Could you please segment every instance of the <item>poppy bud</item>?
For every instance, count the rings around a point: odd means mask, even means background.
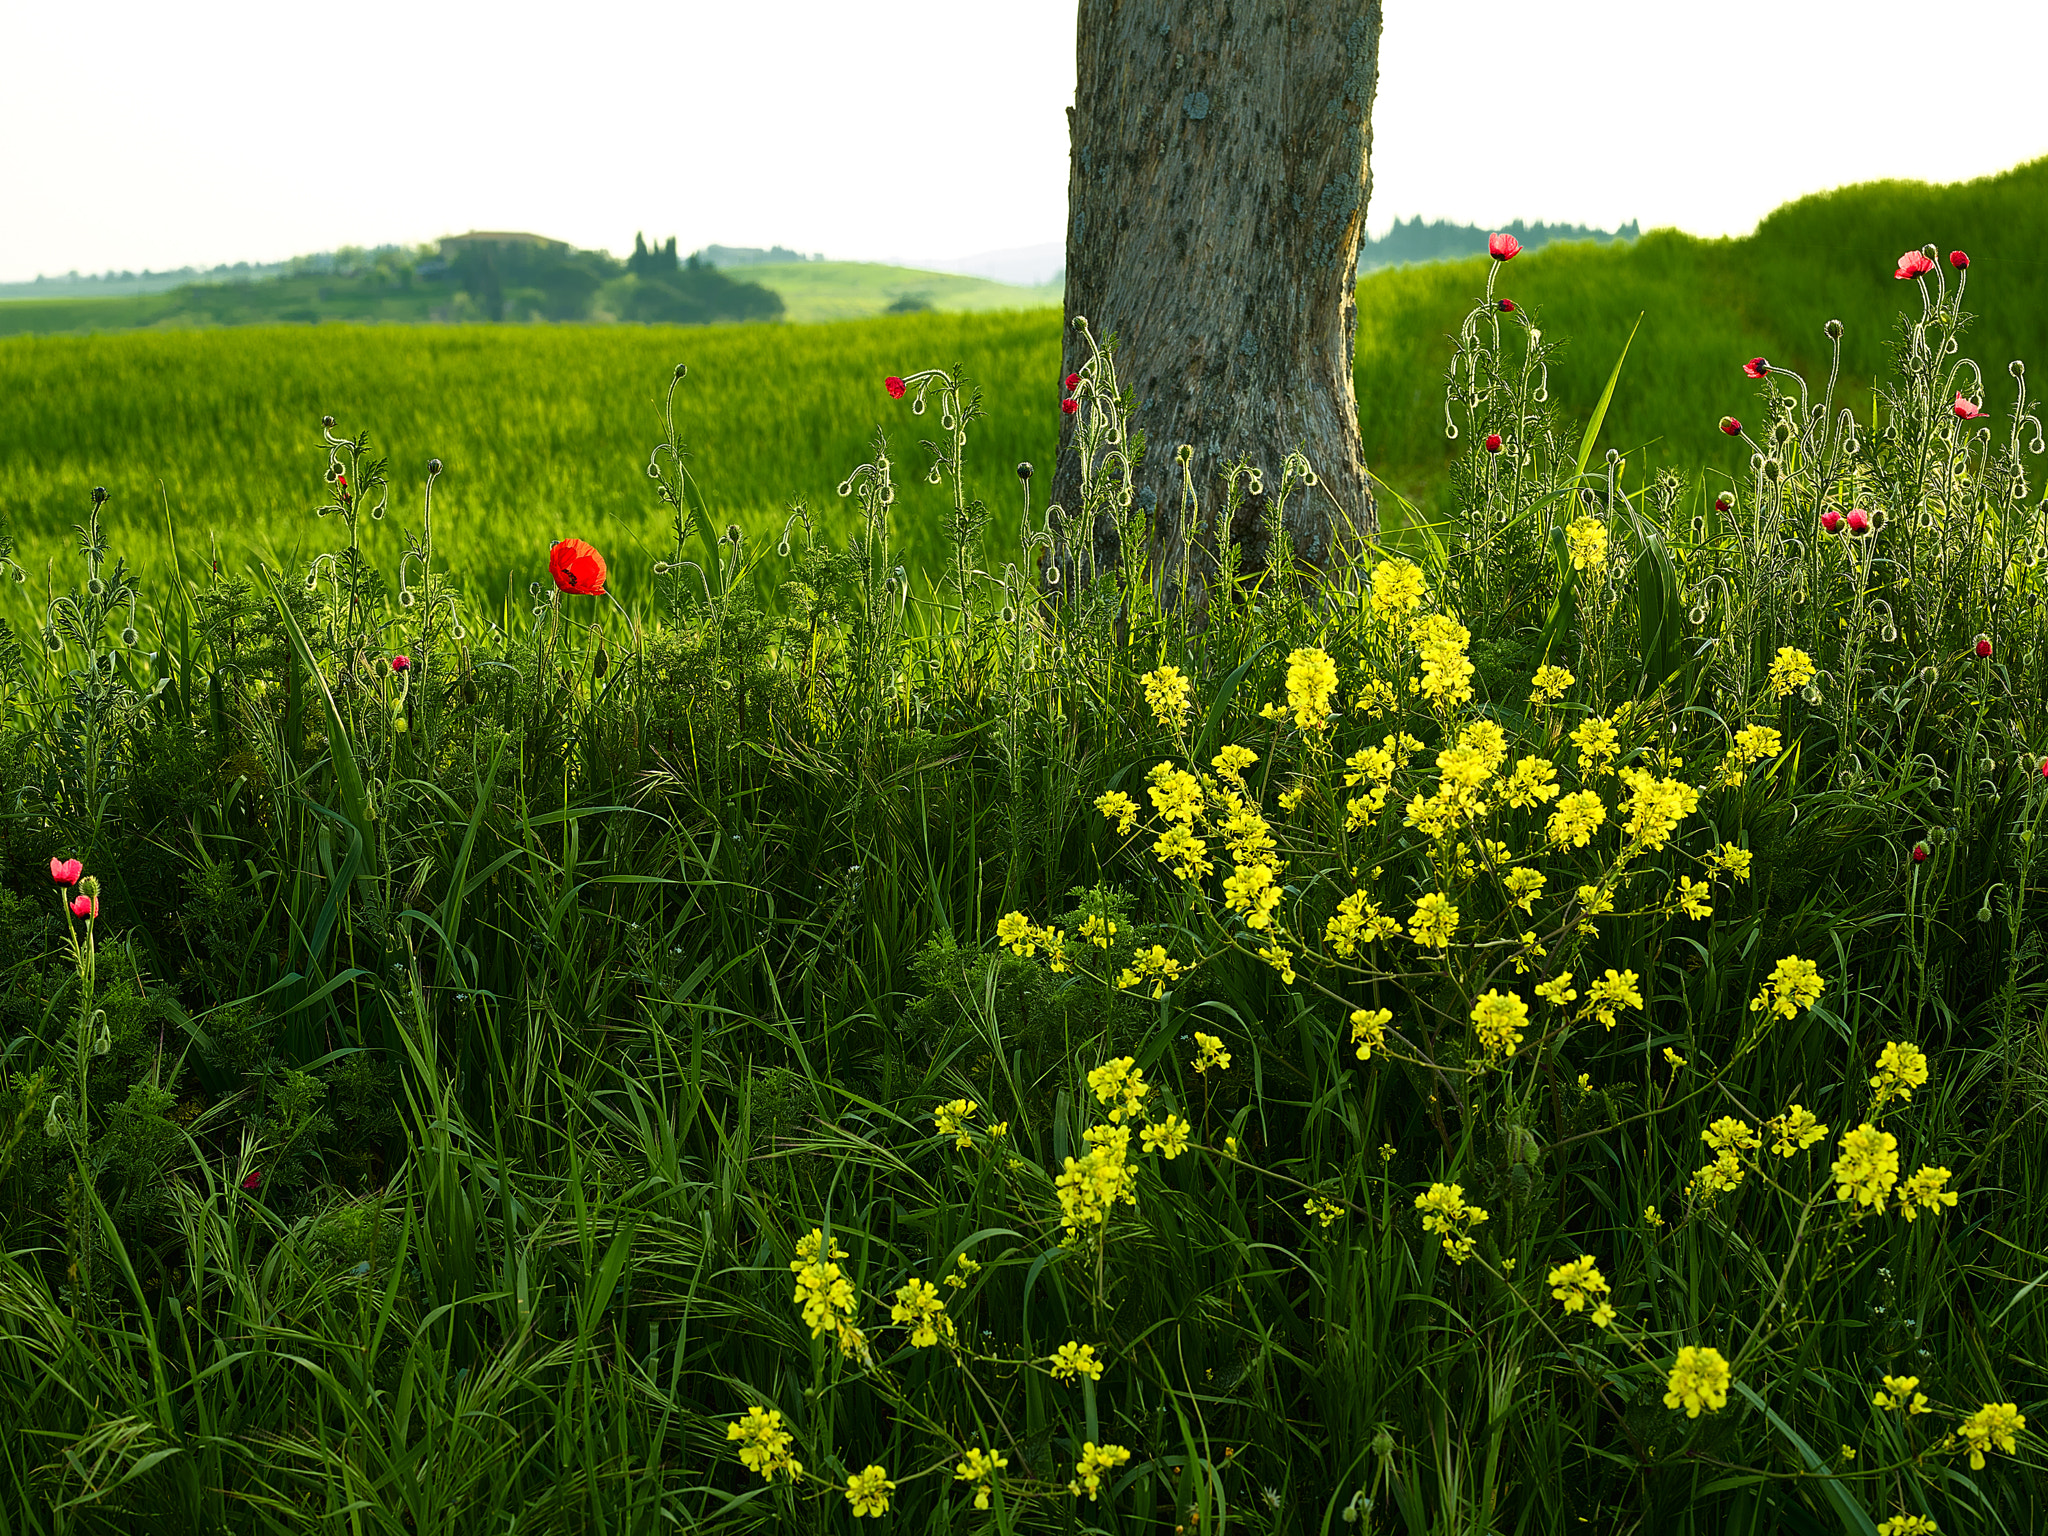
[[[1746,376],[1753,379],[1760,379],[1766,377],[1772,370],[1767,360],[1761,357],[1754,357],[1743,365]]]
[[[1494,233],[1489,235],[1488,246],[1488,255],[1497,262],[1505,262],[1520,254],[1522,247],[1513,235],[1506,233]]]
[[[330,415],[323,415],[321,419],[321,424],[324,429],[331,429],[335,424],[335,419]]]
[[[110,494],[104,486],[95,486],[91,493],[91,501],[95,507],[105,504]]]
[[[1720,430],[1730,437],[1740,435],[1743,429],[1739,420],[1731,416],[1722,418],[1720,424]]]
[[[1842,519],[1841,514],[1829,508],[1821,514],[1819,521],[1824,530],[1831,534],[1835,533],[1841,525]]]
[[[1961,420],[1974,420],[1980,418],[1986,414],[1983,409],[1970,401],[1959,391],[1955,398],[1952,408],[1954,415]]]
[[[1929,856],[1930,851],[1928,845],[1923,841],[1915,843],[1912,847],[1910,854],[1912,861],[1917,864],[1925,861]]]
[[[1027,461],[1022,461],[1016,467],[1016,473],[1019,480],[1029,482],[1033,473],[1033,465]]]
[[[1724,492],[1716,497],[1714,504],[1716,511],[1725,513],[1732,509],[1733,503],[1732,495]]]
[[[81,861],[76,859],[60,860],[53,857],[50,862],[50,875],[54,884],[64,887],[71,887],[77,885],[83,872]]]
[[[69,904],[69,909],[74,916],[81,918],[92,918],[97,916],[98,903],[96,895],[81,894],[72,898]]]
[[[1082,378],[1076,371],[1067,375],[1064,380],[1064,386],[1067,390],[1074,391]]]
[[[1905,280],[1921,277],[1935,270],[1934,262],[1921,251],[1913,250],[1905,253],[1900,257],[1894,278]]]
[[[1484,446],[1489,453],[1497,454],[1502,451],[1502,437],[1496,433],[1490,435],[1486,438]]]
[[[436,477],[442,472],[443,468],[442,462],[438,457],[429,459],[427,466],[427,471],[430,477]]]
[[[1985,635],[1979,634],[1975,640],[1974,649],[1976,656],[1982,659],[1987,659],[1992,655],[1993,647],[1991,640]]]
[[[1860,509],[1852,509],[1847,515],[1846,520],[1848,528],[1852,533],[1861,534],[1869,530],[1872,523],[1868,513]]]
[[[905,393],[905,383],[900,377],[890,376],[885,378],[885,388],[891,399],[901,399]]]
[[[393,671],[401,674],[406,672],[410,669],[411,663],[409,657],[404,654],[395,654],[391,660],[391,667]]]
[[[262,1180],[261,1170],[252,1170],[240,1183],[240,1188],[246,1191],[254,1192],[259,1188]]]
[[[568,594],[605,596],[606,565],[603,556],[591,545],[582,539],[570,539],[556,542],[550,549],[550,573],[558,589]]]
[[[1077,400],[1071,398],[1061,401],[1061,410],[1065,415],[1075,415],[1079,409]]]
[[[1970,258],[1966,252],[1959,250],[1953,250],[1950,254],[1949,258],[1951,266],[1958,270],[1968,269],[1970,263]]]
[[[1512,300],[1503,298],[1497,301],[1497,307],[1501,313],[1516,313],[1516,306]]]

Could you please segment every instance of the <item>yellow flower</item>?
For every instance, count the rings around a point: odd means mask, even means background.
[[[1534,902],[1542,894],[1548,878],[1541,872],[1526,865],[1508,870],[1503,878],[1503,884],[1509,894],[1512,904],[1526,913],[1532,911]]]
[[[1329,724],[1332,699],[1339,683],[1336,668],[1331,657],[1319,648],[1300,648],[1289,654],[1285,682],[1288,703],[1297,729],[1307,731],[1324,728]]]
[[[1987,1404],[1964,1420],[1957,1430],[1966,1440],[1972,1470],[1981,1470],[1985,1465],[1985,1453],[1994,1447],[2009,1455],[2016,1452],[2015,1435],[2026,1426],[2025,1416],[2019,1412],[2013,1403]]]
[[[1564,529],[1568,555],[1575,570],[1593,572],[1596,578],[1603,574],[1608,544],[1608,536],[1605,527],[1589,514],[1582,514]]]
[[[1497,722],[1480,718],[1465,726],[1459,734],[1457,745],[1460,749],[1476,754],[1483,764],[1485,774],[1490,776],[1505,763],[1507,755],[1507,741],[1505,732]]]
[[[1258,759],[1257,754],[1250,749],[1238,744],[1229,744],[1224,746],[1212,760],[1212,766],[1225,776],[1241,782],[1244,771],[1256,763]]]
[[[1690,876],[1681,876],[1678,905],[1681,911],[1692,921],[1704,921],[1712,916],[1712,908],[1708,898],[1711,893],[1711,886],[1704,882],[1695,882]]]
[[[1184,826],[1189,825],[1200,815],[1203,801],[1200,782],[1191,774],[1163,761],[1148,772],[1149,796],[1158,815],[1166,821]]]
[[[957,1149],[966,1150],[972,1145],[972,1132],[965,1122],[975,1114],[978,1106],[973,1101],[963,1098],[941,1105],[933,1114],[939,1134],[955,1136]]]
[[[1292,985],[1297,978],[1292,963],[1292,952],[1277,943],[1261,948],[1258,952],[1258,956],[1280,975],[1283,984]]]
[[[1082,920],[1077,930],[1077,934],[1099,949],[1108,949],[1114,941],[1119,925],[1098,915],[1089,915]]]
[[[1562,1007],[1567,1005],[1579,996],[1572,984],[1574,974],[1568,971],[1537,985],[1534,990],[1539,998],[1553,1006]]]
[[[1563,797],[1548,819],[1547,834],[1552,846],[1559,848],[1587,846],[1593,833],[1605,822],[1605,809],[1597,794],[1591,791],[1580,791]]]
[[[1643,999],[1638,989],[1639,975],[1632,970],[1617,971],[1608,967],[1603,976],[1589,981],[1584,1014],[1595,1018],[1607,1029],[1614,1029],[1617,1019],[1617,1010],[1624,1007],[1642,1008]]]
[[[1910,1101],[1913,1089],[1925,1085],[1929,1077],[1928,1061],[1923,1052],[1912,1043],[1886,1042],[1879,1055],[1876,1074],[1870,1080],[1870,1085],[1875,1091],[1873,1109],[1881,1108],[1893,1098],[1906,1102]]]
[[[1124,1055],[1088,1072],[1087,1083],[1101,1104],[1108,1105],[1107,1118],[1117,1124],[1139,1112],[1143,1100],[1150,1094],[1150,1086],[1145,1083],[1142,1069],[1136,1067],[1133,1057]]]
[[[1055,1190],[1062,1212],[1063,1242],[1076,1243],[1088,1229],[1103,1226],[1117,1201],[1135,1206],[1135,1174],[1127,1159],[1130,1128],[1119,1125],[1093,1128],[1088,1135],[1089,1150],[1081,1159],[1066,1158],[1063,1171],[1055,1178]]]
[[[1513,1056],[1523,1037],[1522,1025],[1528,1021],[1528,1007],[1520,996],[1513,992],[1502,994],[1491,988],[1474,1003],[1471,1015],[1475,1033],[1488,1060]]]
[[[1123,791],[1109,791],[1098,797],[1094,803],[1106,819],[1116,824],[1116,830],[1119,836],[1129,836],[1135,828],[1139,813],[1136,803]]]
[[[1672,1069],[1674,1073],[1685,1068],[1689,1063],[1685,1057],[1669,1046],[1663,1049],[1663,1058]]]
[[[1581,1311],[1594,1299],[1609,1293],[1610,1288],[1598,1269],[1593,1255],[1583,1255],[1577,1259],[1553,1268],[1547,1277],[1554,1299],[1560,1302],[1568,1313]]]
[[[1223,1071],[1230,1067],[1232,1058],[1220,1037],[1197,1031],[1193,1036],[1198,1052],[1198,1057],[1191,1065],[1198,1074],[1203,1074],[1212,1069]]]
[[[1166,730],[1178,733],[1184,726],[1190,710],[1190,685],[1187,679],[1175,666],[1162,666],[1141,676],[1139,680],[1144,689],[1148,706],[1157,722]]]
[[[1905,1409],[1911,1416],[1930,1412],[1929,1400],[1925,1394],[1917,1391],[1920,1378],[1912,1376],[1903,1377],[1887,1375],[1882,1378],[1882,1387],[1873,1396],[1873,1404],[1881,1410]]]
[[[1828,1127],[1801,1105],[1794,1103],[1784,1115],[1775,1117],[1765,1123],[1765,1128],[1773,1137],[1773,1151],[1782,1158],[1791,1158],[1796,1152],[1806,1150],[1826,1136]]]
[[[1461,1266],[1471,1255],[1477,1245],[1470,1230],[1490,1219],[1486,1211],[1465,1201],[1461,1185],[1433,1183],[1425,1193],[1416,1197],[1414,1207],[1423,1213],[1422,1222],[1425,1230],[1441,1236],[1443,1251]]]
[[[1368,1061],[1374,1051],[1384,1047],[1386,1028],[1393,1016],[1390,1009],[1355,1010],[1350,1014],[1351,1040],[1356,1047],[1357,1060]]]
[[[1590,1073],[1582,1072],[1577,1076],[1576,1084],[1582,1094],[1586,1094],[1591,1092],[1592,1083]]]
[[[1502,791],[1504,802],[1513,809],[1533,809],[1556,799],[1560,793],[1554,764],[1546,758],[1526,756],[1518,760]]]
[[[856,1517],[880,1517],[888,1512],[891,1496],[896,1486],[880,1465],[870,1464],[867,1468],[850,1476],[846,1489],[846,1495]]]
[[[1469,702],[1472,697],[1470,682],[1475,670],[1466,653],[1471,638],[1469,630],[1447,615],[1422,616],[1411,628],[1411,637],[1416,644],[1423,668],[1422,677],[1413,686],[1434,704],[1443,707]]]
[[[1954,1207],[1959,1196],[1945,1187],[1952,1174],[1946,1167],[1923,1166],[1899,1187],[1900,1213],[1908,1222],[1915,1220],[1919,1209],[1932,1210],[1938,1215],[1943,1206]]]
[[[1642,1213],[1644,1224],[1654,1229],[1661,1228],[1664,1224],[1663,1218],[1655,1205],[1647,1205]]]
[[[1718,1351],[1710,1347],[1683,1346],[1668,1377],[1664,1405],[1673,1409],[1683,1406],[1689,1418],[1697,1418],[1702,1410],[1717,1411],[1725,1407],[1731,1382],[1731,1372],[1727,1361]]]
[[[1794,692],[1810,684],[1816,675],[1816,668],[1810,656],[1796,648],[1787,646],[1778,650],[1769,668],[1769,684],[1778,700],[1786,699]]]
[[[1732,1191],[1740,1187],[1746,1175],[1745,1167],[1733,1151],[1724,1150],[1719,1152],[1713,1161],[1699,1169],[1688,1182],[1684,1194],[1688,1200],[1707,1201],[1720,1194]]]
[[[1661,851],[1678,824],[1697,809],[1698,793],[1693,787],[1675,778],[1659,778],[1641,769],[1624,768],[1619,775],[1631,792],[1620,804],[1620,810],[1630,815],[1624,831],[1648,850]]]
[[[1084,1442],[1082,1455],[1076,1466],[1076,1477],[1069,1485],[1070,1493],[1078,1498],[1084,1491],[1092,1501],[1098,1500],[1102,1475],[1129,1461],[1131,1453],[1125,1448],[1114,1445],[1097,1446],[1093,1441]]]
[[[1746,767],[1780,754],[1783,749],[1780,732],[1775,728],[1751,724],[1735,733],[1729,756],[1737,764]]]
[[[1344,1214],[1343,1207],[1321,1196],[1312,1196],[1304,1202],[1304,1213],[1317,1220],[1322,1228],[1327,1229]]]
[[[1537,669],[1532,679],[1532,690],[1528,698],[1529,703],[1540,706],[1552,704],[1574,685],[1576,679],[1568,670],[1561,666],[1546,664]]]
[[[1155,842],[1153,850],[1156,857],[1180,879],[1192,881],[1204,877],[1213,870],[1206,843],[1185,825],[1172,825]]]
[[[1147,1152],[1158,1152],[1169,1162],[1186,1150],[1189,1143],[1191,1128],[1189,1122],[1170,1112],[1164,1121],[1144,1126],[1141,1132],[1141,1142]]]
[[[1016,956],[1028,956],[1035,953],[1035,928],[1022,912],[1014,911],[999,918],[997,926],[997,937],[999,944],[1008,947]]]
[[[973,1276],[981,1268],[980,1263],[963,1253],[956,1258],[957,1272],[946,1275],[943,1282],[953,1289],[965,1289]]]
[[[1339,903],[1337,914],[1326,922],[1324,937],[1339,956],[1353,956],[1360,945],[1400,934],[1401,926],[1398,920],[1382,914],[1377,904],[1362,891],[1344,897]]]
[[[1596,775],[1609,772],[1619,749],[1619,735],[1614,726],[1604,718],[1594,717],[1586,720],[1571,733],[1571,739],[1578,748],[1581,774]]]
[[[1008,1459],[999,1453],[971,1447],[965,1452],[961,1461],[956,1464],[955,1480],[974,1484],[974,1507],[978,1510],[989,1510],[993,1487],[994,1473],[1007,1467]]]
[[[793,1481],[802,1475],[803,1465],[788,1453],[794,1436],[782,1428],[783,1418],[779,1410],[764,1410],[758,1406],[751,1406],[745,1417],[728,1425],[726,1438],[739,1443],[737,1454],[743,1465],[771,1482],[779,1474],[786,1473]]]
[[[1761,1146],[1761,1138],[1747,1123],[1734,1116],[1722,1116],[1701,1133],[1702,1140],[1715,1152],[1731,1152],[1739,1154],[1755,1151]]]
[[[1881,1207],[1897,1180],[1899,1165],[1896,1138],[1867,1122],[1843,1135],[1840,1156],[1833,1165],[1832,1172],[1838,1200],[1869,1207]]]
[[[1373,718],[1384,718],[1387,711],[1397,706],[1398,698],[1392,685],[1383,678],[1368,676],[1361,685],[1353,700],[1354,709]]]
[[[1876,1527],[1877,1536],[1939,1536],[1939,1527],[1931,1518],[1913,1514],[1901,1513],[1888,1518]]]
[[[1595,1326],[1602,1329],[1609,1328],[1617,1315],[1616,1309],[1608,1302],[1603,1300],[1595,1307],[1588,1320]]]
[[[1411,561],[1404,559],[1384,560],[1374,567],[1371,574],[1371,605],[1375,614],[1401,617],[1418,610],[1428,595],[1423,572]]]
[[[1707,855],[1707,866],[1711,871],[1729,874],[1734,880],[1746,882],[1750,877],[1752,851],[1730,843],[1723,843]]]
[[[909,1327],[912,1346],[921,1348],[935,1346],[942,1337],[951,1339],[954,1327],[945,1312],[943,1299],[935,1286],[914,1277],[896,1292],[891,1313],[891,1322]]]
[[[1184,970],[1181,963],[1169,955],[1163,946],[1155,945],[1137,950],[1133,955],[1131,965],[1122,971],[1117,980],[1119,988],[1141,987],[1148,982],[1153,983],[1152,996],[1156,999],[1163,996],[1169,984],[1177,980]]]
[[[1418,900],[1409,924],[1409,935],[1417,945],[1441,950],[1448,946],[1458,925],[1459,911],[1443,893],[1428,893]]]
[[[1769,1011],[1777,1017],[1790,1020],[1802,1009],[1810,1006],[1827,986],[1814,963],[1795,956],[1786,956],[1777,962],[1771,975],[1750,1005],[1750,1011]]]
[[[1282,899],[1283,892],[1275,881],[1273,866],[1261,863],[1248,866],[1235,866],[1222,884],[1227,910],[1243,914],[1246,926],[1255,930],[1271,927],[1271,915]]]
[[[822,1233],[816,1230],[798,1243],[796,1259],[789,1264],[796,1280],[792,1300],[799,1306],[804,1323],[810,1328],[813,1339],[828,1334],[840,1335],[843,1346],[857,1344],[859,1331],[853,1328],[855,1297],[853,1286],[836,1261],[848,1256],[833,1242],[830,1260],[821,1255]]]
[[[1069,1341],[1059,1346],[1049,1362],[1051,1375],[1057,1380],[1073,1381],[1085,1376],[1092,1380],[1100,1380],[1104,1372],[1104,1363],[1098,1359],[1092,1345]]]
[[[1219,829],[1233,860],[1239,864],[1263,863],[1276,846],[1268,824],[1256,807],[1243,803],[1233,793],[1226,796],[1228,812]]]

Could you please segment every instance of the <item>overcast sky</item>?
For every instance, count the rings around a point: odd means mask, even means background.
[[[638,228],[694,246],[782,244],[843,258],[935,259],[1062,239],[1076,0],[676,0],[585,5],[364,0],[338,5],[107,0],[69,4],[3,0],[0,20],[0,277],[270,259],[347,244],[417,243],[469,227],[525,229],[622,252]],[[1369,224],[1418,213],[1493,225],[1516,216],[1609,225],[1631,218],[1708,234],[1744,232],[1776,204],[1807,191],[1883,176],[1962,180],[2048,153],[2048,119],[2037,78],[2048,49],[2045,0],[1977,0],[1949,7],[1889,0],[1386,0]]]

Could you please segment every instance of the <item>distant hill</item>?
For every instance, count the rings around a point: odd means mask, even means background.
[[[113,271],[82,275],[74,271],[63,275],[37,277],[30,281],[0,284],[0,301],[38,299],[86,299],[157,294],[196,282],[224,282],[251,281],[285,272],[288,263],[255,264],[239,262],[202,269],[188,266],[170,271]]]
[[[1359,270],[1366,271],[1384,267],[1453,259],[1486,254],[1489,235],[1497,231],[1513,235],[1524,250],[1533,251],[1547,244],[1576,241],[1603,244],[1632,241],[1640,235],[1639,223],[1633,220],[1612,231],[1571,224],[1526,223],[1520,219],[1490,229],[1438,219],[1426,223],[1418,216],[1405,222],[1397,218],[1386,236],[1361,240]]]

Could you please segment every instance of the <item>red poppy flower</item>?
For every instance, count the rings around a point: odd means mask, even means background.
[[[604,558],[592,545],[581,539],[566,539],[553,544],[550,553],[550,572],[557,587],[563,592],[575,595],[608,595],[605,590],[606,564]]]
[[[1079,408],[1077,400],[1070,398],[1061,401],[1062,413],[1069,415],[1076,414]]]
[[[1853,533],[1860,534],[1868,531],[1871,525],[1871,520],[1867,512],[1860,509],[1852,509],[1847,515],[1846,520],[1849,530]]]
[[[1927,844],[1923,841],[1914,843],[1910,853],[1912,861],[1917,864],[1925,861],[1929,856],[1930,851]]]
[[[83,873],[82,862],[76,859],[60,860],[54,857],[50,861],[50,875],[54,884],[63,887],[71,887],[77,885]]]
[[[246,1191],[254,1191],[259,1188],[262,1180],[261,1170],[252,1170],[240,1183],[240,1187]]]
[[[1771,365],[1763,357],[1757,357],[1748,361],[1743,365],[1745,374],[1751,379],[1760,379],[1766,377],[1771,371]]]
[[[886,391],[892,399],[900,399],[904,396],[906,387],[901,377],[889,376],[884,381]]]
[[[97,897],[82,893],[72,898],[69,907],[73,915],[80,918],[96,917],[98,906]]]
[[[2044,757],[2038,764],[2038,770],[2040,774],[2044,779],[2048,779],[2048,757]]]
[[[1716,497],[1714,504],[1716,511],[1723,513],[1729,512],[1733,505],[1733,497],[1727,493],[1722,493]]]
[[[1489,236],[1488,255],[1497,262],[1504,262],[1512,259],[1520,253],[1522,248],[1514,236],[1506,233],[1494,233]]]
[[[1969,401],[1966,396],[1958,392],[1952,407],[1953,412],[1956,417],[1963,420],[1975,420],[1986,414],[1982,408]]]
[[[397,654],[392,657],[391,665],[394,672],[403,673],[409,670],[411,663],[409,657],[404,654]]]
[[[1987,659],[1992,655],[1993,647],[1991,640],[1986,636],[1980,634],[1976,638],[1974,647],[1975,655],[1981,659]]]
[[[1498,454],[1502,449],[1502,437],[1496,433],[1488,436],[1485,441],[1485,448],[1490,453]]]
[[[1064,381],[1064,387],[1071,392],[1076,389],[1080,381],[1081,376],[1077,372],[1068,374]]]
[[[1895,275],[1897,279],[1904,280],[1921,277],[1934,270],[1934,262],[1921,251],[1913,250],[1903,254],[1899,259]]]
[[[1949,259],[1952,266],[1958,270],[1968,269],[1970,263],[1970,258],[1966,252],[1959,250],[1955,250],[1950,253]]]
[[[1842,517],[1839,512],[1829,509],[1822,513],[1819,520],[1824,530],[1831,534],[1835,533],[1841,525]]]
[[[1498,308],[1501,313],[1514,313],[1517,307],[1511,299],[1503,298],[1498,301]]]
[[[1730,437],[1740,435],[1743,429],[1739,420],[1731,416],[1722,418],[1720,424],[1720,430]]]

